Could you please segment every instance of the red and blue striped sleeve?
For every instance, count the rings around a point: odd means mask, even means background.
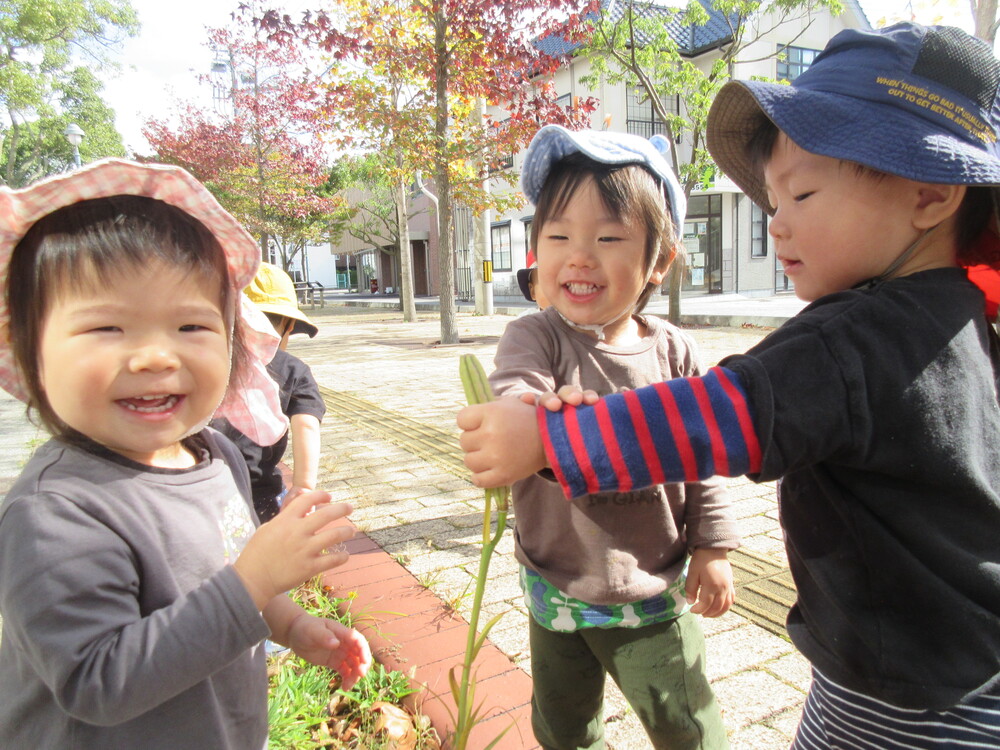
[[[737,372],[717,366],[701,377],[681,378],[605,397],[592,407],[567,407],[556,413],[539,408],[539,426],[549,463],[568,498],[606,491],[626,492],[661,483],[699,481],[715,475],[734,476],[757,472],[761,466],[761,448],[754,428],[750,404]]]

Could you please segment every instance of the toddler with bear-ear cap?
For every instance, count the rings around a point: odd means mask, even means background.
[[[704,640],[697,616],[719,617],[733,602],[732,572],[726,555],[739,544],[723,482],[711,479],[590,493],[567,502],[553,477],[534,475],[513,484],[515,551],[528,613],[532,679],[532,728],[539,743],[546,748],[598,747],[603,743],[602,707],[607,675],[618,684],[655,748],[720,750],[728,746],[721,713],[706,674]],[[537,132],[524,159],[522,184],[534,207],[531,241],[536,260],[534,289],[549,303],[543,310],[509,322],[498,345],[490,382],[495,394],[530,397],[565,388],[592,389],[605,395],[702,372],[694,341],[684,332],[660,318],[642,314],[646,302],[662,281],[676,253],[687,200],[655,140],[616,132],[574,131],[550,124]]]

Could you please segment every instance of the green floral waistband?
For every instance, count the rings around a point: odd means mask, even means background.
[[[606,628],[621,627],[636,628],[676,618],[689,609],[684,590],[688,563],[686,562],[681,575],[662,593],[646,599],[625,604],[601,605],[588,603],[574,598],[564,593],[533,570],[520,565],[520,583],[530,615],[545,629],[560,632],[570,632],[593,627]]]

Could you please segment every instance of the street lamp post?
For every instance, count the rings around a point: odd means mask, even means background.
[[[64,134],[67,140],[73,146],[73,156],[74,166],[78,169],[81,165],[81,159],[78,146],[83,140],[85,133],[76,123],[70,123],[65,129]]]

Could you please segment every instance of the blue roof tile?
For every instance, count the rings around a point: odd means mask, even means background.
[[[668,31],[677,44],[682,55],[695,56],[730,41],[732,37],[731,25],[736,26],[736,14],[732,14],[732,25],[725,14],[713,8],[710,0],[698,0],[709,15],[709,20],[705,25],[695,26],[681,23],[681,15],[676,8],[669,8],[650,3],[636,4],[635,8],[642,17],[669,16]],[[553,35],[536,40],[535,45],[543,53],[556,57],[564,56],[572,53],[582,45],[576,43],[572,43],[557,35]],[[602,11],[609,14],[614,21],[622,18],[625,3],[620,0],[601,0]]]

